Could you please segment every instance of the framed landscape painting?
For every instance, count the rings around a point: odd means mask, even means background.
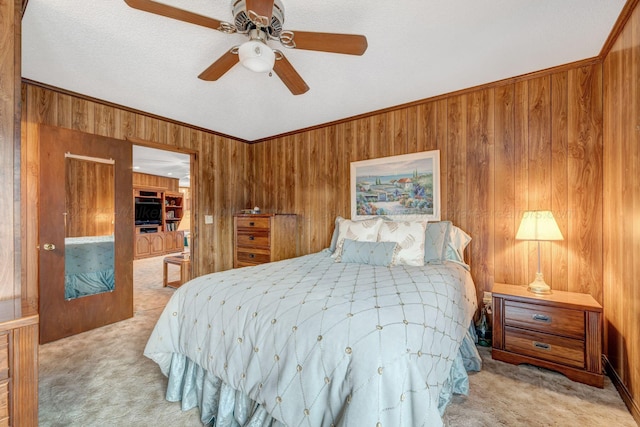
[[[439,165],[440,161],[439,150],[423,152],[354,162],[351,162],[351,219],[361,219],[376,216],[384,216],[395,220],[420,218],[432,221],[440,220],[440,178]]]

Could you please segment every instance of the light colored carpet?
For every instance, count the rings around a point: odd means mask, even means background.
[[[40,351],[39,400],[39,425],[44,426],[200,426],[198,409],[182,412],[179,403],[167,402],[164,398],[166,379],[155,364],[142,355],[146,341],[155,322],[174,290],[162,287],[162,257],[134,261],[134,302],[135,316],[131,319],[41,346]],[[471,375],[471,391],[468,397],[456,396],[444,415],[445,424],[451,427],[484,426],[607,426],[634,427],[636,424],[610,381],[606,378],[604,390],[573,382],[560,374],[526,365],[516,366],[492,360],[489,349],[480,348],[484,366],[482,371]],[[170,270],[171,281],[177,278],[177,268]]]

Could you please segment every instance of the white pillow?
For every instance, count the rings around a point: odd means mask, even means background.
[[[395,242],[399,245],[399,250],[396,257],[396,264],[403,264],[413,266],[424,266],[424,253],[425,233],[427,225],[427,221],[386,221],[382,223],[378,236],[378,241],[385,242]]]
[[[377,240],[379,230],[383,222],[383,218],[374,218],[358,221],[349,220],[338,217],[336,221],[339,229],[336,249],[332,257],[337,259],[338,263],[339,262],[344,239],[347,239],[364,242],[376,242]]]

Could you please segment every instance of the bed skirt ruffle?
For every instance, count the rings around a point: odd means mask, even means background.
[[[167,400],[173,402],[181,401],[181,410],[186,411],[198,406],[200,413],[203,425],[214,427],[286,427],[282,423],[270,416],[264,407],[242,392],[235,390],[218,378],[211,374],[182,354],[174,353],[171,360],[166,395]],[[475,345],[475,331],[472,324],[463,340],[460,349],[451,369],[449,377],[442,390],[439,397],[439,410],[442,415],[454,394],[469,395],[469,380],[467,371],[480,371],[482,362],[480,356]]]
[[[65,299],[77,298],[100,293],[113,291],[115,286],[115,270],[112,268],[104,270],[70,274],[65,275]]]

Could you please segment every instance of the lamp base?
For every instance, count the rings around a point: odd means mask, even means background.
[[[536,272],[536,279],[528,285],[528,291],[537,294],[551,294],[551,289],[549,285],[545,283],[542,272]]]

